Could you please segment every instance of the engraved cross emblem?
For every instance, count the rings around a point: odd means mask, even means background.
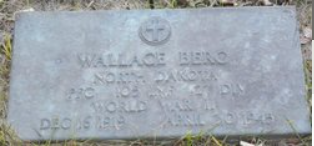
[[[146,29],[146,31],[151,32],[153,42],[154,41],[159,41],[159,33],[162,33],[163,29],[164,31],[165,29],[164,25],[160,24],[158,20],[159,19],[154,19],[154,21],[153,19],[151,23],[153,24],[147,26]]]
[[[158,17],[153,17],[142,23],[142,24],[139,31],[140,38],[146,43],[154,46],[163,44],[170,38],[171,32],[171,28],[169,23],[165,20]]]

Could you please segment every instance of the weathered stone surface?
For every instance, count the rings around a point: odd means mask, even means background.
[[[305,87],[297,25],[294,7],[249,7],[244,8],[233,8],[186,10],[147,10],[125,11],[69,12],[32,12],[18,15],[16,22],[11,79],[8,120],[19,136],[24,140],[67,139],[121,139],[144,138],[170,138],[182,136],[190,131],[195,134],[202,132],[217,135],[280,135],[293,134],[295,130],[302,134],[310,133],[309,113],[305,97]]]

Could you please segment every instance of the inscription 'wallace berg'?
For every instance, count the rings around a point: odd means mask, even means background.
[[[162,66],[166,65],[165,56],[166,53],[162,52],[150,52],[139,56],[137,55],[132,56],[128,56],[125,54],[107,54],[103,55],[95,54],[82,54],[78,55],[79,65],[80,63],[82,67],[116,67],[114,66],[121,67],[132,67],[136,66],[140,67],[144,66],[148,67],[155,66]],[[178,65],[219,65],[225,64],[227,61],[227,53],[223,52],[219,52],[214,54],[212,54],[209,52],[178,52]]]
[[[180,137],[189,132],[196,134],[202,132],[213,135],[287,135],[297,132],[301,134],[310,133],[309,113],[306,103],[302,62],[296,24],[294,7],[272,7],[252,8],[235,8],[186,10],[156,10],[81,12],[36,12],[19,14],[16,21],[13,58],[11,75],[8,120],[21,139],[26,140],[107,139],[157,138],[166,137]],[[293,130],[287,120],[292,121]]]

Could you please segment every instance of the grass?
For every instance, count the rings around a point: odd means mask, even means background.
[[[11,55],[12,50],[11,37],[11,35],[6,33],[4,36],[4,43],[2,47],[3,49],[3,53],[8,61],[12,60],[11,59],[12,53]]]
[[[228,137],[221,139],[211,136],[203,136],[206,134],[202,133],[197,135],[193,135],[189,132],[181,139],[175,141],[153,142],[153,143],[141,140],[131,141],[111,141],[101,142],[85,141],[81,142],[72,140],[56,143],[52,141],[48,141],[41,143],[23,142],[19,140],[10,127],[5,124],[6,112],[6,105],[8,98],[9,76],[10,67],[12,52],[12,40],[14,25],[14,14],[19,11],[31,8],[35,9],[37,11],[57,11],[68,10],[72,11],[85,10],[97,10],[120,9],[147,9],[153,7],[157,9],[170,8],[170,9],[179,8],[217,7],[230,6],[263,6],[262,0],[238,0],[233,4],[226,4],[221,1],[223,0],[106,0],[102,1],[96,0],[25,0],[0,0],[0,146],[17,146],[21,145],[40,146],[70,146],[93,145],[127,145],[131,146],[152,145],[174,145],[181,146],[212,145],[216,146],[229,145],[233,145],[233,143],[227,143]],[[307,0],[271,0],[274,4],[283,5],[297,5],[298,17],[300,23],[301,29],[305,27],[312,27],[312,8],[311,3]],[[260,138],[252,137],[248,137],[241,139],[250,143],[257,144],[263,143],[266,145],[277,144],[282,142],[289,145],[310,145],[313,136],[302,137],[296,134],[294,138],[283,139],[273,142]],[[311,55],[311,45],[310,43],[302,45],[302,49],[305,69],[304,70],[306,77],[306,83],[308,94],[309,108],[311,108],[312,94],[312,75],[312,58],[308,56]]]

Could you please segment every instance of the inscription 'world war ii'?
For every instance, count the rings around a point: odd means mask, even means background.
[[[295,11],[289,7],[242,8],[185,10],[155,10],[84,12],[40,12],[19,14],[16,21],[10,89],[8,121],[23,140],[28,140],[107,139],[119,139],[181,137],[188,132],[195,134],[203,133],[210,135],[265,135],[269,134],[278,135],[298,132],[303,134],[310,133],[311,126],[309,122],[304,90],[304,81],[299,43],[296,34]],[[294,129],[286,121],[292,121]],[[260,22],[256,30],[256,22]]]

